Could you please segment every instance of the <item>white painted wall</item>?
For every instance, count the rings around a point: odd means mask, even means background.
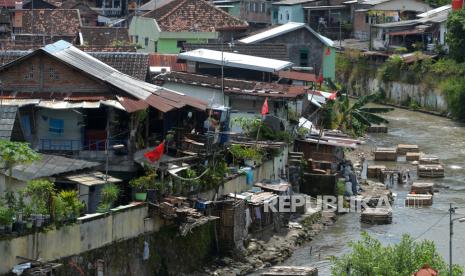
[[[226,97],[222,94],[221,90],[216,89],[185,84],[173,83],[166,82],[163,86],[165,88],[180,92],[195,98],[203,100],[207,102],[210,107],[212,104],[224,106]]]

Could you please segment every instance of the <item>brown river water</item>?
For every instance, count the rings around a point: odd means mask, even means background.
[[[307,266],[319,267],[319,275],[330,275],[330,264],[326,257],[331,256],[341,256],[349,251],[348,242],[359,239],[363,230],[387,244],[398,243],[405,232],[418,240],[425,239],[434,241],[440,253],[448,264],[449,252],[449,217],[448,213],[449,203],[457,207],[457,217],[465,216],[465,125],[445,118],[401,109],[396,109],[384,116],[390,121],[388,134],[371,134],[367,142],[367,146],[394,146],[400,143],[407,144],[418,144],[421,152],[438,156],[445,167],[445,178],[433,180],[436,183],[449,186],[449,189],[439,189],[439,193],[435,194],[433,206],[422,208],[404,208],[402,203],[411,187],[407,185],[395,185],[392,190],[397,194],[396,202],[393,207],[393,223],[388,225],[368,225],[359,223],[360,215],[356,213],[351,213],[340,216],[335,224],[326,228],[311,242],[297,249],[291,257],[282,265]],[[465,266],[465,223],[454,223],[453,262]]]

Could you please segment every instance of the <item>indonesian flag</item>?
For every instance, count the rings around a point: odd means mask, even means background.
[[[152,163],[157,161],[160,160],[164,152],[164,141],[158,145],[158,146],[154,148],[154,150],[144,153],[144,157],[148,159]]]
[[[261,111],[262,116],[264,116],[269,112],[268,105],[268,98],[267,96],[263,104]]]

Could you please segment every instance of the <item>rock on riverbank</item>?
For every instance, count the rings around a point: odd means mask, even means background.
[[[306,242],[310,241],[322,230],[327,226],[332,225],[336,219],[336,214],[333,212],[319,212],[311,214],[307,214],[295,219],[290,223],[288,228],[281,229],[281,231],[269,237],[252,238],[244,242],[245,250],[236,253],[231,257],[225,257],[217,261],[215,265],[205,269],[205,275],[223,275],[227,276],[242,275],[264,268],[281,263],[292,255],[295,248]]]

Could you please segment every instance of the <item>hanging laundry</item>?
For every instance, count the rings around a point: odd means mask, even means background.
[[[252,222],[251,214],[250,213],[250,209],[247,208],[245,211],[246,223],[246,229],[248,229]]]
[[[144,241],[144,247],[143,256],[143,260],[145,261],[149,259],[149,246],[148,242]]]
[[[261,214],[260,207],[255,207],[255,216],[256,218],[261,220]]]

